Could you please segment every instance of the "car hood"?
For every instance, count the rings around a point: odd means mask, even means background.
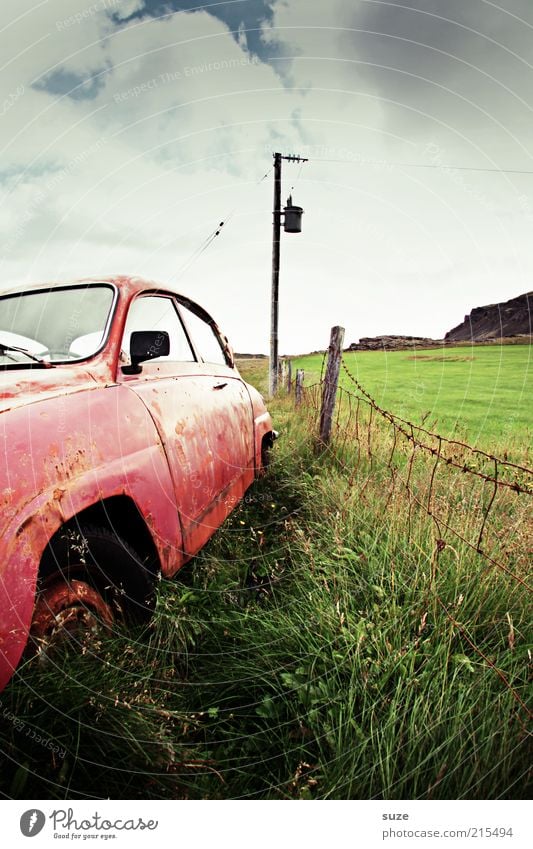
[[[100,382],[95,375],[86,369],[78,367],[57,366],[53,368],[36,368],[5,370],[0,370],[0,413],[35,402],[65,395],[85,389],[92,388]]]

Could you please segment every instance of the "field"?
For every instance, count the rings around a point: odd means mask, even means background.
[[[154,621],[145,629],[104,634],[76,646],[52,649],[28,660],[0,698],[0,749],[3,753],[0,793],[19,798],[66,798],[455,799],[530,798],[527,700],[531,644],[526,580],[531,514],[527,496],[506,490],[490,501],[491,485],[450,468],[438,472],[420,456],[409,468],[410,484],[422,500],[458,519],[464,536],[476,531],[489,503],[492,510],[485,536],[496,561],[505,556],[512,567],[505,572],[450,536],[436,547],[433,521],[408,498],[402,476],[408,466],[409,453],[401,454],[391,482],[391,446],[386,433],[367,420],[363,446],[339,438],[329,452],[316,452],[316,410],[307,401],[297,412],[291,399],[282,396],[270,405],[283,438],[277,442],[271,467],[201,554],[173,582],[162,582]],[[430,409],[426,423],[449,431],[460,418],[463,435],[490,445],[490,433],[499,434],[498,450],[504,448],[512,425],[516,448],[527,432],[526,393],[528,350],[473,351],[474,361],[409,360],[409,354],[349,355],[348,364],[381,404],[413,418]],[[267,364],[253,360],[239,365],[242,372],[264,390]],[[320,376],[320,356],[302,361],[308,384]],[[423,401],[405,392],[405,381],[424,383]]]
[[[444,435],[463,439],[477,446],[490,449],[501,443],[523,452],[525,446],[533,444],[533,348],[529,345],[471,346],[420,351],[374,352],[353,352],[345,355],[345,362],[350,371],[375,399],[380,406],[396,414]],[[310,384],[321,378],[322,354],[296,359],[293,366],[305,370],[305,382]],[[350,382],[345,373],[341,371],[341,384],[350,388]]]

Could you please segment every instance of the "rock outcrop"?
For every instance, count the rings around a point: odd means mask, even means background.
[[[533,291],[519,296],[506,302],[474,308],[461,324],[446,333],[444,339],[437,340],[429,338],[403,335],[385,335],[373,337],[362,337],[358,343],[353,343],[345,350],[350,351],[385,350],[406,350],[416,348],[432,348],[460,342],[493,342],[500,339],[519,337],[515,341],[527,343],[533,333]]]
[[[445,342],[472,341],[481,341],[523,335],[531,335],[533,326],[533,291],[519,296],[506,302],[484,306],[473,309],[469,315],[465,316],[464,321],[445,335]]]
[[[353,343],[345,350],[352,351],[383,350],[407,350],[415,348],[422,348],[441,347],[444,341],[422,337],[395,335],[384,335],[375,337],[362,337],[358,343]]]

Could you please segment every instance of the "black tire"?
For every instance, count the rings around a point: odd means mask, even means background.
[[[272,454],[275,439],[271,432],[263,437],[261,449],[261,462],[262,466],[261,470],[264,475],[271,464]]]
[[[73,523],[57,535],[46,550],[41,567],[41,578],[38,589],[38,596],[60,582],[82,581],[99,594],[112,611],[114,620],[131,622],[148,621],[155,607],[155,576],[130,545],[114,532],[107,528],[88,526],[77,527]]]

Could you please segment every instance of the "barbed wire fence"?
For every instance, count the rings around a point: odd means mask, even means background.
[[[347,480],[345,510],[353,509],[353,495],[364,504],[368,488],[373,485],[373,495],[379,488],[381,512],[405,510],[405,534],[408,541],[413,538],[413,527],[417,519],[430,525],[432,550],[426,598],[433,597],[452,627],[484,663],[492,669],[530,720],[533,714],[521,695],[492,657],[475,640],[476,621],[461,622],[457,605],[444,600],[438,590],[437,578],[443,557],[450,552],[459,563],[463,551],[470,551],[479,565],[476,577],[481,588],[483,578],[490,573],[499,573],[507,582],[506,589],[509,599],[514,592],[529,593],[532,588],[529,578],[533,552],[533,469],[475,447],[462,440],[445,437],[381,407],[352,372],[333,332],[331,345],[324,354],[319,381],[301,390],[300,414],[314,431],[324,419],[324,402],[333,400],[331,433],[325,440],[322,432],[317,434],[316,447],[341,468]],[[336,357],[340,360],[342,383],[333,387],[327,384],[329,371],[325,366]],[[509,613],[509,647],[513,649],[515,637]]]

